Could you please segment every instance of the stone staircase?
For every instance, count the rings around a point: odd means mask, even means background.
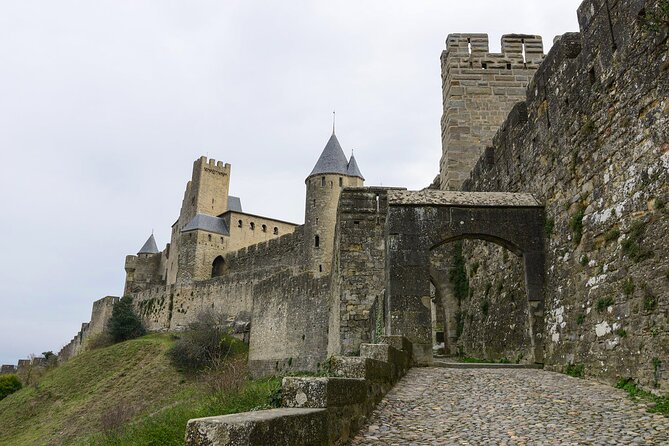
[[[186,434],[186,446],[305,446],[344,445],[360,428],[381,399],[408,370],[412,361],[412,345],[406,338],[399,336],[381,337],[381,344],[362,344],[359,357],[334,356],[330,360],[329,376],[319,377],[284,377],[282,384],[282,408],[222,416],[193,419],[188,422]]]

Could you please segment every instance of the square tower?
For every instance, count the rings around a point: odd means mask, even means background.
[[[526,89],[544,57],[542,40],[540,36],[519,34],[503,35],[502,40],[502,54],[489,53],[489,42],[487,34],[450,34],[447,39],[447,49],[441,53],[443,112],[441,123],[442,153],[440,168],[440,186],[442,190],[459,190],[486,147],[491,145],[493,137],[515,104],[526,100]]]

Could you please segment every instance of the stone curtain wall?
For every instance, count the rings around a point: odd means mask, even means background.
[[[141,292],[133,294],[135,305],[147,328],[154,331],[182,329],[203,310],[212,309],[221,312],[232,320],[250,322],[253,303],[254,288],[257,283],[283,271],[288,271],[292,274],[299,274],[303,268],[303,257],[302,226],[293,233],[236,251],[225,256],[225,270],[222,276],[203,281],[186,282],[179,285],[157,286]]]
[[[387,188],[368,188],[347,188],[341,194],[334,245],[334,262],[329,306],[330,312],[328,354],[354,355],[359,352],[360,344],[374,341],[377,334],[385,334],[384,299],[386,259],[385,252],[385,225],[387,213]]]
[[[107,323],[111,317],[113,305],[118,302],[119,298],[112,296],[107,296],[94,302],[92,310],[91,319],[89,323],[83,323],[80,332],[66,345],[62,348],[58,354],[58,359],[62,362],[83,351],[87,342],[95,336],[101,333],[105,328]]]
[[[447,39],[447,49],[441,54],[443,105],[444,113],[441,120],[442,142],[442,156],[440,168],[440,187],[445,190],[458,190],[484,149],[489,146],[495,133],[515,103],[525,100],[526,88],[543,58],[542,37],[530,35],[506,35],[502,37],[502,54],[489,53],[488,36],[484,34],[450,34]]]
[[[327,295],[329,287],[329,277],[315,278],[310,271],[296,276],[286,271],[275,275],[257,284],[253,290],[253,310],[251,328],[249,359],[249,367],[253,376],[258,377],[301,371],[322,371],[326,359],[328,316]]]
[[[560,39],[540,67],[528,89],[528,102],[516,106],[464,186],[465,190],[486,191],[519,191],[535,193],[546,205],[547,269],[545,332],[545,367],[561,371],[569,364],[583,364],[586,375],[611,382],[623,377],[633,377],[646,387],[669,391],[669,221],[666,203],[669,199],[669,58],[666,26],[656,27],[643,17],[651,17],[659,2],[586,0],[578,10],[581,34],[566,34]],[[495,356],[508,354],[497,340],[517,324],[525,324],[521,287],[511,284],[522,284],[523,265],[512,254],[491,245],[467,242],[464,249],[472,293],[461,308],[475,319],[465,326],[460,344],[468,354]],[[487,316],[480,314],[488,300]]]

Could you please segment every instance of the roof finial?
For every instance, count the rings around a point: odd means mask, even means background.
[[[335,133],[335,128],[336,116],[336,112],[337,111],[333,110],[333,136]]]

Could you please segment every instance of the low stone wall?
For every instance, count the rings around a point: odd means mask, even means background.
[[[194,419],[188,422],[186,434],[186,446],[257,446],[344,445],[351,439],[381,399],[406,372],[410,366],[411,345],[406,338],[395,336],[381,337],[383,344],[361,344],[360,349],[361,357],[332,357],[330,365],[330,377],[284,377],[282,388],[282,404],[283,408],[223,416]]]

